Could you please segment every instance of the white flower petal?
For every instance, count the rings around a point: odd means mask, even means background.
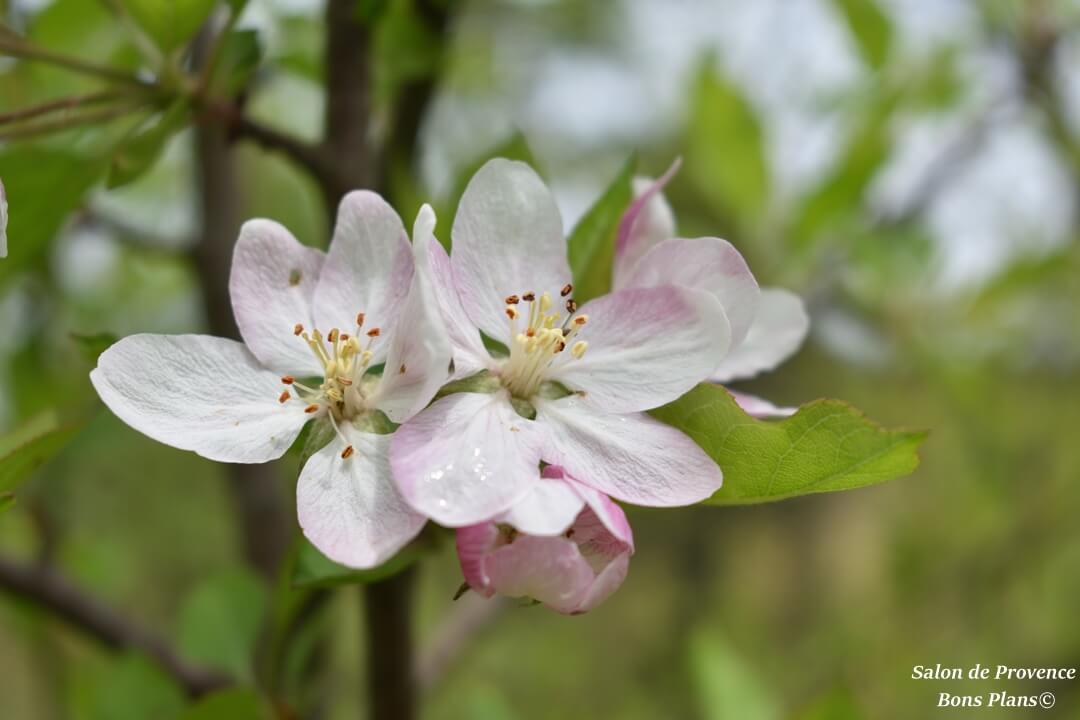
[[[264,366],[282,374],[305,376],[321,374],[321,366],[305,343],[292,332],[297,322],[308,328],[312,323],[311,304],[325,256],[320,250],[304,246],[286,228],[275,222],[261,219],[247,222],[242,226],[234,251],[229,286],[234,315],[245,344]]]
[[[502,159],[493,159],[484,165],[471,179],[462,197],[453,226],[451,262],[456,283],[466,311],[476,326],[490,337],[506,343],[509,339],[510,328],[503,300],[508,296],[531,291],[539,295],[545,291],[557,298],[558,292],[571,278],[561,218],[551,193],[537,174],[526,164]]]
[[[506,523],[522,532],[534,535],[559,535],[565,532],[573,523],[586,503],[580,494],[559,476],[554,476],[545,469],[544,476],[538,479],[529,492],[498,518],[497,522]]]
[[[772,370],[796,352],[806,337],[809,326],[809,319],[802,301],[795,293],[779,288],[764,288],[761,293],[761,299],[755,319],[745,339],[731,350],[714,372],[711,381],[721,383],[750,378],[762,372]]]
[[[570,339],[571,348],[561,353],[548,377],[584,393],[595,406],[612,413],[633,412],[652,408],[674,400],[708,377],[728,348],[729,336],[726,318],[717,300],[703,291],[671,286],[624,289],[591,301],[581,308],[580,313],[588,316],[588,321],[577,335],[589,344],[583,358],[573,358],[571,350],[578,337]]]
[[[391,446],[391,464],[400,491],[413,508],[445,526],[460,527],[485,521],[508,509],[523,497],[538,479],[538,468],[544,437],[536,423],[521,417],[514,411],[505,392],[492,394],[458,393],[441,399],[400,427],[394,434]]]
[[[342,458],[346,443],[336,435],[328,445],[310,457],[302,470],[297,487],[297,510],[300,525],[306,537],[325,555],[336,562],[355,568],[372,568],[388,560],[420,532],[427,519],[412,510],[400,496],[392,479],[388,457],[390,436],[358,432],[346,423],[340,429],[354,449],[349,458]]]
[[[202,335],[140,335],[126,337],[102,353],[90,379],[104,403],[126,424],[160,442],[222,462],[257,463],[280,457],[290,446],[309,417],[302,411],[306,404],[295,398],[282,405],[277,400],[282,388],[278,375],[260,366],[253,355],[240,342]]]
[[[410,291],[391,335],[385,368],[374,395],[369,400],[371,404],[384,412],[394,423],[402,423],[421,410],[449,378],[451,355],[450,343],[432,288],[426,253],[429,243],[434,240],[435,215],[430,206],[424,205],[417,219],[414,232],[414,240],[418,263],[412,279]]]
[[[544,424],[549,443],[544,449],[543,460],[559,466],[579,483],[584,484],[622,501],[645,506],[677,506],[693,504],[711,496],[722,484],[721,470],[696,443],[683,433],[642,413],[619,415],[601,413],[579,398],[571,396],[557,401],[537,401],[537,422]]]
[[[634,177],[633,186],[635,200],[621,218],[616,243],[613,283],[614,290],[626,287],[630,273],[642,256],[655,245],[676,235],[675,219],[672,209],[661,191],[681,166],[681,158],[677,158],[659,180],[643,177]]]
[[[752,416],[759,419],[782,418],[792,416],[799,409],[792,407],[779,407],[762,398],[728,389],[729,392],[743,411]]]
[[[355,329],[357,313],[365,313],[364,331],[376,327],[386,331],[394,326],[409,289],[413,271],[412,251],[403,225],[397,213],[378,195],[369,191],[352,191],[340,203],[332,240],[315,293],[314,306],[315,321],[324,334],[334,327],[350,334]],[[387,351],[386,342],[376,342],[373,349],[376,363],[381,362]]]
[[[470,376],[488,367],[491,363],[491,358],[483,344],[479,331],[465,312],[454,281],[450,259],[445,250],[433,237],[428,244],[427,253],[422,257],[418,256],[417,262],[418,266],[425,261],[429,264],[436,301],[440,309],[453,350],[453,361],[454,365],[452,379],[458,379]]]
[[[732,348],[736,347],[747,334],[758,311],[760,292],[756,281],[741,254],[727,241],[717,238],[702,238],[688,239],[676,238],[662,241],[644,254],[626,281],[626,287],[651,287],[672,284],[707,291],[719,300],[730,324]],[[719,363],[721,355],[714,358]]]

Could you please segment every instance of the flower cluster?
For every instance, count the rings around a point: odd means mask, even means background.
[[[563,613],[586,612],[610,595],[623,582],[635,544],[620,502],[649,506],[696,504],[721,486],[721,469],[686,435],[646,414],[703,381],[726,382],[770,368],[796,349],[806,330],[806,317],[798,298],[779,290],[761,290],[737,250],[719,238],[678,239],[659,183],[644,181],[619,230],[613,292],[584,303],[575,300],[561,217],[548,189],[528,165],[493,159],[477,172],[466,189],[451,231],[452,254],[435,239],[435,213],[425,205],[414,223],[411,244],[399,216],[377,195],[359,190],[343,198],[327,253],[302,245],[277,223],[257,219],[244,225],[236,245],[229,290],[243,343],[199,335],[133,335],[104,352],[90,378],[103,400],[126,424],[162,442],[223,462],[261,463],[283,455],[310,421],[321,447],[306,460],[297,485],[298,521],[308,539],[332,560],[361,569],[383,563],[414,538],[428,520],[456,530],[462,572],[473,591],[535,599]],[[784,413],[763,401],[743,396],[739,400],[753,412]]]

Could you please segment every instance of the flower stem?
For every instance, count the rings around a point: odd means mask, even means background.
[[[412,600],[416,568],[411,567],[393,576],[364,587],[364,617],[366,629],[368,667],[367,686],[368,718],[393,718],[397,720],[412,720],[416,717],[417,695],[413,669]]]

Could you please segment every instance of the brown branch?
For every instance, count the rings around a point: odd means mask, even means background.
[[[197,697],[216,689],[232,685],[234,680],[224,673],[194,665],[181,657],[165,639],[136,624],[127,616],[117,612],[73,585],[56,571],[46,566],[25,564],[0,556],[0,589],[33,602],[37,606],[44,608],[74,627],[110,648],[121,650],[134,650],[144,653],[181,685],[190,696]]]
[[[365,624],[367,631],[367,646],[366,651],[368,675],[367,696],[370,718],[393,718],[397,720],[411,720],[417,716],[417,696],[413,663],[412,612],[412,598],[417,568],[412,567],[387,579],[365,586]]]
[[[326,45],[324,62],[327,101],[324,118],[324,138],[322,151],[329,164],[328,171],[321,180],[329,214],[333,215],[339,201],[348,191],[359,188],[372,188],[377,178],[370,140],[371,101],[373,87],[372,30],[358,15],[355,0],[328,0],[326,11]]]
[[[201,235],[195,250],[195,257],[209,328],[214,335],[240,338],[233,316],[228,287],[233,248],[240,228],[239,184],[225,126],[206,123],[197,128],[195,145],[196,163],[196,184],[199,196],[201,223]],[[271,465],[228,465],[229,486],[240,524],[246,558],[268,581],[273,582],[289,544],[293,521],[286,507],[276,473]],[[201,58],[206,37],[205,32],[197,45],[196,57]]]

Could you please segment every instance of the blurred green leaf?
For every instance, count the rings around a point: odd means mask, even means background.
[[[217,692],[207,696],[188,708],[178,716],[176,720],[273,720],[274,714],[268,704],[256,691],[245,688],[236,688]]]
[[[105,167],[105,162],[75,151],[30,144],[13,144],[0,149],[0,174],[4,179],[9,209],[8,228],[9,256],[0,266],[0,279],[33,263],[45,253],[48,244],[67,220],[70,213],[80,205],[86,193],[100,177]]]
[[[568,254],[574,282],[574,296],[580,303],[610,292],[614,260],[616,235],[621,218],[633,200],[632,182],[636,165],[636,156],[632,155],[625,163],[608,187],[577,223],[568,239]]]
[[[13,493],[9,492],[0,493],[0,513],[4,512],[12,506],[15,502],[15,497]]]
[[[793,230],[793,238],[800,247],[809,247],[822,231],[861,214],[863,210],[862,201],[865,192],[878,170],[888,158],[891,148],[889,119],[898,95],[889,91],[874,100],[862,121],[850,135],[848,142],[834,166],[821,183],[806,196],[796,214]]]
[[[888,15],[875,0],[833,0],[833,4],[843,16],[862,57],[873,69],[881,69],[888,59],[893,42],[893,25]]]
[[[158,45],[162,50],[169,52],[181,46],[192,38],[216,5],[216,0],[121,0],[132,17]]]
[[[145,122],[131,133],[128,139],[122,142],[112,158],[106,182],[106,186],[110,189],[125,185],[139,178],[154,165],[161,155],[167,142],[178,132],[185,127],[189,119],[189,107],[186,101],[182,100],[174,103],[168,110]]]
[[[719,72],[714,59],[710,57],[699,72],[692,93],[692,104],[688,128],[686,163],[687,172],[704,198],[719,205],[745,228],[753,228],[761,223],[770,196],[770,177],[762,129],[757,114],[738,86]]]
[[[12,491],[34,471],[60,452],[72,438],[82,428],[82,423],[61,425],[55,411],[46,411],[35,416],[4,436],[0,436],[0,491],[7,492]]]
[[[257,31],[248,29],[231,31],[223,41],[211,83],[212,93],[217,96],[231,97],[239,93],[246,87],[262,60],[263,48]]]
[[[342,585],[372,583],[395,575],[411,566],[427,553],[431,546],[422,536],[404,548],[396,555],[385,563],[375,568],[364,570],[357,570],[338,564],[325,556],[307,540],[302,540],[293,569],[292,585],[297,588],[332,587]]]
[[[253,678],[253,658],[267,604],[267,592],[260,579],[247,571],[240,570],[208,578],[186,598],[180,613],[178,644],[184,654],[197,662],[231,673],[238,677],[249,679]]]
[[[143,656],[131,654],[116,659],[90,688],[87,700],[87,720],[147,720],[151,718],[173,718],[184,705],[183,692],[155,665]]]
[[[109,347],[118,341],[118,337],[111,333],[81,334],[72,332],[70,336],[83,357],[90,362],[96,363],[100,355]]]
[[[758,675],[743,660],[720,634],[714,631],[701,629],[694,633],[689,646],[689,661],[692,678],[702,716],[706,720],[779,720],[781,713],[769,689]]]
[[[808,494],[857,488],[908,475],[919,465],[917,449],[927,436],[925,431],[885,430],[870,421],[857,410],[838,400],[817,400],[802,407],[795,415],[780,422],[759,421],[745,414],[726,390],[718,386],[702,384],[674,402],[651,412],[657,418],[685,432],[698,443],[724,471],[724,486],[706,502],[719,505],[746,504],[778,500]]]
[[[861,720],[864,716],[855,702],[850,692],[843,689],[838,689],[818,699],[798,714],[798,720]]]

